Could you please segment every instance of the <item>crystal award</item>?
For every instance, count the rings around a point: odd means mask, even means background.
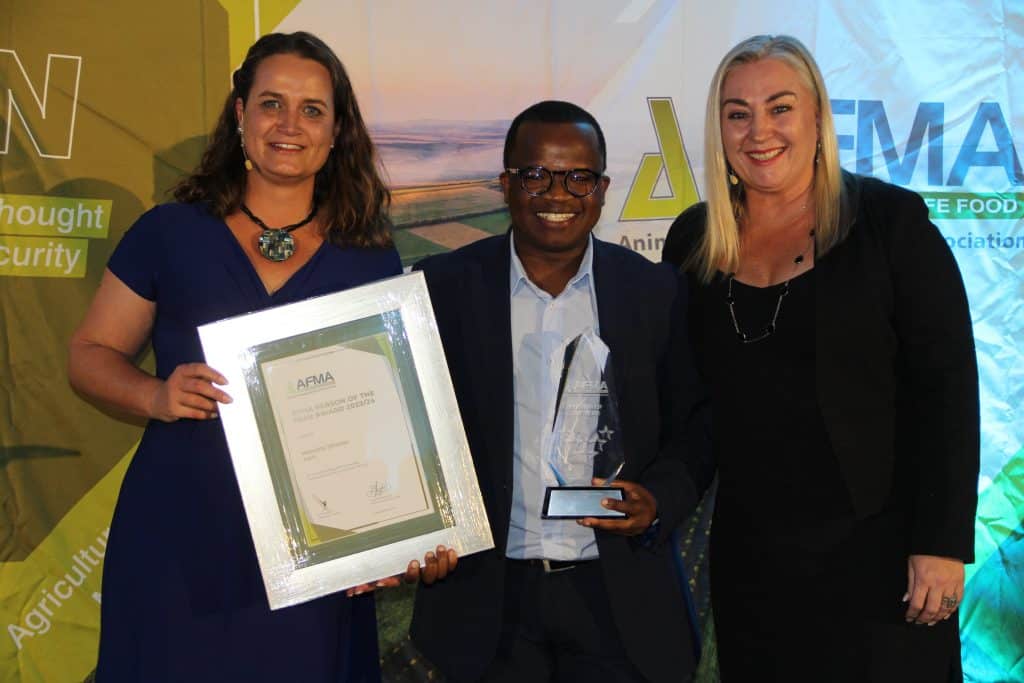
[[[623,513],[605,508],[600,503],[607,498],[623,500],[623,489],[613,485],[624,465],[624,451],[618,408],[616,384],[613,377],[608,346],[592,331],[588,330],[575,337],[566,347],[557,391],[551,432],[548,436],[546,479],[553,484],[546,487],[542,513],[543,519],[575,519],[587,517],[626,517]],[[604,480],[604,484],[596,487],[593,483],[594,476]]]

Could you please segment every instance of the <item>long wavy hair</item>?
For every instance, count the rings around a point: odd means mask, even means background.
[[[381,247],[393,245],[387,212],[390,205],[390,194],[382,178],[382,171],[376,151],[361,115],[349,77],[337,56],[322,40],[307,32],[289,33],[272,33],[264,36],[251,46],[242,64],[232,75],[232,87],[198,168],[175,187],[173,196],[181,202],[207,202],[214,214],[222,218],[236,211],[242,202],[247,182],[235,111],[235,102],[239,98],[245,103],[250,92],[258,66],[265,58],[279,54],[292,54],[315,61],[326,68],[331,78],[337,133],[334,139],[334,147],[315,177],[314,196],[323,218],[326,239],[339,246]]]
[[[739,226],[745,214],[745,200],[743,184],[731,185],[728,181],[729,170],[725,154],[721,127],[722,91],[727,77],[736,67],[768,58],[778,59],[794,69],[815,98],[819,122],[819,137],[820,147],[814,169],[813,192],[816,213],[815,252],[819,258],[843,240],[848,231],[847,202],[842,180],[837,141],[829,97],[820,71],[809,51],[797,38],[786,35],[757,35],[740,42],[725,55],[714,74],[709,90],[705,121],[705,185],[707,212],[706,230],[699,246],[685,266],[694,271],[703,282],[712,280],[717,271],[734,272],[738,269],[740,260]]]

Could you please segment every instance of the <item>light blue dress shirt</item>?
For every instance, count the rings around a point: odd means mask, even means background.
[[[566,346],[576,336],[588,330],[599,333],[597,301],[593,275],[593,238],[590,238],[578,271],[559,295],[553,297],[530,281],[512,243],[510,265],[511,333],[513,355],[514,391],[513,493],[506,556],[515,559],[581,560],[598,558],[598,550],[593,530],[579,525],[573,520],[541,520],[541,511],[546,487],[558,483],[546,460],[558,386]]]

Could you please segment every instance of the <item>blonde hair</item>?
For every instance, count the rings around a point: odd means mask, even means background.
[[[728,181],[728,169],[724,149],[721,125],[722,91],[726,78],[736,67],[770,58],[783,61],[800,75],[808,89],[815,95],[819,124],[820,148],[814,170],[813,193],[816,211],[815,250],[819,257],[841,241],[847,230],[844,207],[846,199],[843,186],[834,124],[826,88],[819,69],[806,47],[795,37],[784,35],[758,35],[747,39],[733,47],[721,61],[712,79],[708,94],[705,124],[705,186],[707,209],[706,229],[699,246],[686,265],[705,282],[711,281],[717,271],[735,272],[739,265],[739,222],[744,212],[744,193],[742,183],[732,186]]]

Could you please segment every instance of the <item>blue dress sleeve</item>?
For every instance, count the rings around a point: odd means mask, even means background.
[[[164,222],[161,217],[163,207],[155,207],[142,215],[125,233],[109,259],[107,266],[114,275],[138,295],[150,301],[156,301],[161,256],[164,252],[160,245],[162,228]]]

